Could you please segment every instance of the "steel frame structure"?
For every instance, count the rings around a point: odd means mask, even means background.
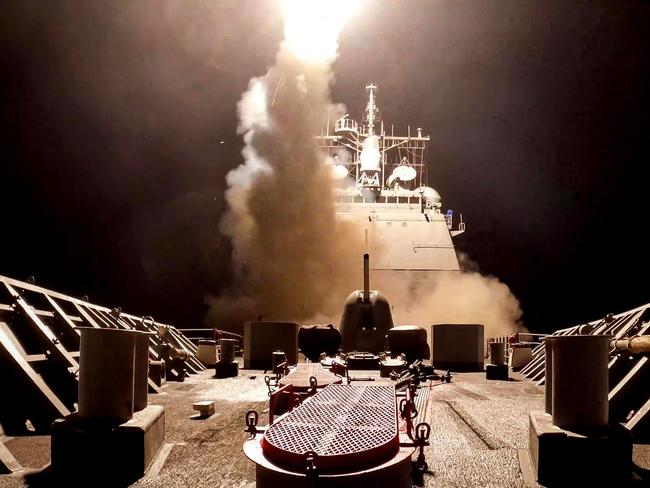
[[[158,332],[158,326],[166,325],[157,323],[150,317],[140,317],[122,312],[117,308],[112,309],[94,304],[28,283],[16,280],[0,275],[0,376],[5,394],[0,404],[0,423],[6,434],[24,434],[31,430],[47,433],[54,419],[66,416],[76,409],[78,383],[80,327],[106,328]],[[164,340],[157,334],[150,334],[149,359],[162,360],[159,351],[165,343],[192,354],[185,364],[185,369],[192,374],[206,369],[194,356],[197,348],[175,327],[167,326],[169,331]],[[149,378],[149,392],[156,393],[160,391],[159,387]],[[179,367],[168,363],[168,367]]]
[[[416,171],[416,187],[427,186],[428,175],[427,166],[424,158],[426,145],[430,140],[430,136],[422,134],[422,129],[416,129],[416,134],[411,134],[411,127],[408,125],[406,135],[395,135],[394,126],[390,125],[390,134],[386,130],[383,122],[379,117],[379,111],[374,101],[374,91],[377,87],[372,84],[365,88],[369,91],[369,102],[361,123],[349,118],[347,114],[335,121],[332,134],[332,122],[328,119],[320,135],[316,137],[317,142],[329,157],[333,158],[343,149],[351,155],[351,161],[341,161],[340,164],[347,167],[349,174],[353,174],[357,185],[361,184],[360,158],[363,140],[370,136],[374,135],[378,137],[379,148],[381,156],[381,190],[386,190],[388,177],[394,169],[403,164],[413,167]],[[379,131],[374,129],[376,123],[379,123]]]
[[[632,433],[635,439],[644,440],[650,439],[650,388],[650,357],[646,354],[635,355],[611,349],[609,355],[610,359],[608,364],[609,378],[609,415],[611,423],[623,423]],[[650,335],[650,303],[616,315],[609,314],[604,318],[554,332],[551,336],[561,336],[582,334],[601,335],[610,335],[617,339],[641,335]],[[545,384],[545,346],[543,342],[534,348],[532,360],[521,370],[521,374],[540,385]]]

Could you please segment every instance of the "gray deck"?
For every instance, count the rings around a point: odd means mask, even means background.
[[[431,446],[427,450],[427,461],[433,473],[424,480],[427,487],[518,487],[535,486],[528,462],[528,412],[543,409],[543,389],[528,380],[486,381],[483,373],[454,374],[453,383],[436,386],[433,393]],[[150,403],[163,405],[166,410],[166,436],[165,443],[145,476],[133,486],[140,487],[255,487],[255,467],[243,454],[245,412],[255,408],[260,414],[260,424],[267,421],[267,395],[261,371],[241,370],[238,378],[215,380],[209,371],[190,376],[184,383],[168,383],[162,394],[150,395]],[[47,436],[9,440],[6,444],[24,467],[41,468],[49,462],[49,442]],[[47,478],[37,475],[26,481],[21,477],[0,477],[0,486],[47,486]],[[198,400],[216,400],[216,414],[206,419],[197,419],[191,405]],[[640,445],[636,450],[637,463],[647,463],[648,451]]]

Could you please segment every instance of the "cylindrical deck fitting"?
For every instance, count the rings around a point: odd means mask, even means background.
[[[369,302],[370,298],[369,270],[369,254],[365,253],[363,256],[363,269],[364,277],[363,300],[365,302]]]
[[[276,369],[279,364],[281,364],[287,360],[285,353],[282,351],[274,351],[272,354],[272,366],[271,371],[276,374]]]
[[[635,354],[650,352],[650,335],[646,335],[642,336],[635,336],[623,339],[612,339],[609,344],[610,349],[629,351]]]
[[[608,426],[608,349],[611,336],[597,335],[573,335],[571,336],[555,336],[551,342],[552,346],[552,410],[553,424],[563,429],[579,432],[593,432]]]
[[[199,340],[197,350],[196,357],[199,361],[208,366],[214,366],[217,361],[217,342],[213,340]]]
[[[484,328],[483,324],[435,324],[431,326],[432,348],[432,365],[437,369],[449,369],[453,371],[484,371],[485,353]]]
[[[185,361],[194,355],[184,349],[180,349],[176,348],[169,344],[165,344],[161,349],[161,354],[164,356],[168,356],[173,359],[178,359],[182,361]]]
[[[149,367],[149,337],[150,333],[143,332],[139,332],[135,338],[134,378],[134,411],[136,412],[145,409],[148,404],[148,389]]]
[[[220,354],[219,363],[232,363],[235,359],[235,348],[238,341],[234,339],[219,339]]]
[[[120,425],[132,418],[134,409],[134,374],[135,340],[140,333],[136,331],[92,328],[81,328],[79,383],[78,388],[79,418]]]
[[[490,352],[490,358],[491,364],[496,365],[502,365],[506,363],[505,357],[506,347],[506,342],[489,342]]]

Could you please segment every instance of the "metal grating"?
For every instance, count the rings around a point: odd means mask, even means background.
[[[15,435],[27,434],[26,421],[39,433],[48,433],[54,420],[69,414],[76,409],[78,384],[77,377],[79,366],[80,326],[129,330],[137,328],[156,333],[158,324],[148,317],[136,316],[98,305],[37,286],[0,275],[0,372],[1,384],[5,390],[11,392],[11,401],[0,402],[0,424],[5,433]],[[195,354],[197,349],[187,338],[174,327],[169,327],[169,335],[164,341],[155,334],[150,337],[149,359],[161,359],[159,351],[166,341],[176,348]],[[187,371],[195,373],[206,369],[194,356],[183,365]],[[149,379],[150,392],[158,392],[158,386]],[[168,365],[168,372],[174,366]]]
[[[302,468],[305,463],[305,454],[313,450],[317,456],[316,465],[319,470],[343,470],[347,468],[357,468],[382,462],[396,453],[399,448],[395,391],[393,386],[368,386],[330,385],[291,412],[284,418],[269,427],[262,440],[262,448],[265,455],[274,462],[284,467]]]

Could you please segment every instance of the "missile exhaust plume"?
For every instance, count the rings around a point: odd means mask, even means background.
[[[319,133],[324,120],[334,120],[346,113],[343,107],[332,104],[330,99],[331,65],[337,54],[337,38],[345,22],[361,3],[347,1],[283,0],[284,37],[274,65],[265,76],[253,78],[238,104],[239,132],[244,139],[243,162],[228,174],[226,196],[228,210],[221,220],[221,231],[231,238],[234,281],[221,295],[206,297],[210,308],[205,325],[239,331],[243,322],[260,316],[267,320],[322,321],[337,323],[346,296],[364,284],[359,258],[367,250],[362,233],[355,222],[337,219],[333,194],[332,163],[320,150],[312,136]],[[486,337],[514,332],[517,328],[521,313],[518,302],[503,283],[474,272],[439,274],[432,282],[423,285],[414,277],[407,276],[385,282],[371,277],[375,286],[389,298],[396,323],[412,323],[424,326],[442,322],[476,322],[486,324]],[[365,140],[361,163],[371,169],[378,169],[379,153],[376,136]],[[382,253],[381,247],[376,247],[374,253]]]
[[[284,40],[281,48],[293,53],[302,63],[331,63],[336,56],[338,47],[337,41],[341,30],[347,21],[360,7],[362,2],[358,0],[283,0],[282,4],[284,23]]]
[[[232,239],[235,284],[219,297],[207,297],[211,309],[206,321],[211,324],[237,329],[242,322],[261,315],[265,318],[302,321],[338,315],[340,306],[351,289],[357,288],[361,273],[355,257],[362,253],[363,245],[350,236],[356,235],[349,224],[336,219],[330,166],[313,138],[329,115],[333,118],[342,114],[341,109],[331,104],[329,86],[332,77],[331,63],[336,56],[337,37],[352,9],[350,5],[359,2],[284,0],[283,5],[285,35],[274,65],[265,76],[252,78],[238,105],[239,131],[244,137],[243,163],[227,175],[226,199],[229,209],[221,223],[222,231]]]

